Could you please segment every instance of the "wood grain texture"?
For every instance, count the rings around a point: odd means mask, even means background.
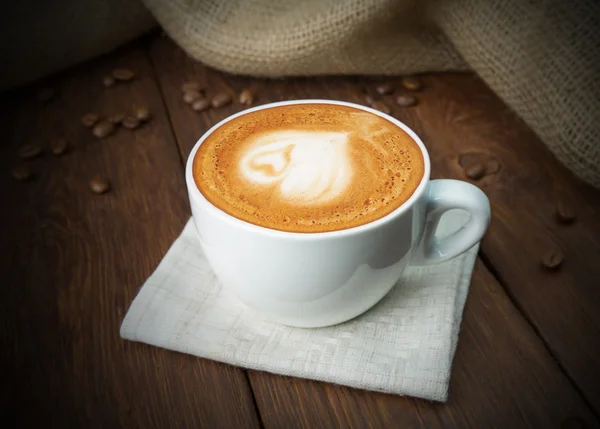
[[[2,407],[13,427],[170,428],[250,428],[259,426],[247,378],[241,369],[120,339],[119,328],[126,311],[143,281],[149,276],[190,216],[181,163],[152,69],[144,50],[133,47],[45,82],[56,89],[56,98],[46,106],[35,100],[36,87],[6,96],[2,104],[2,135],[9,139],[0,147],[0,198],[9,204],[1,211],[3,223],[1,268],[2,334]],[[138,105],[147,105],[155,118],[138,130],[119,129],[115,135],[99,142],[78,121],[87,111],[102,114],[130,113]],[[26,183],[15,182],[9,174],[18,146],[33,142],[45,145],[45,155],[26,163],[36,172],[33,181]],[[115,67],[127,67],[138,73],[134,81],[108,89],[102,86],[102,76]],[[104,195],[93,195],[87,184],[96,173],[108,177],[112,183],[112,191]],[[50,138],[67,137],[73,149],[62,157],[55,157],[47,151]]]
[[[461,154],[492,158],[500,162],[500,171],[483,179],[478,183],[491,198],[494,218],[482,248],[483,257],[502,283],[501,287],[484,267],[479,266],[473,289],[488,291],[479,301],[471,297],[466,312],[467,321],[475,314],[488,319],[486,325],[472,320],[462,334],[448,405],[430,405],[425,402],[361,392],[304,380],[291,379],[249,371],[249,377],[266,427],[312,427],[322,421],[325,426],[369,424],[375,426],[404,422],[409,426],[418,422],[425,427],[486,427],[478,424],[489,424],[495,427],[558,427],[571,411],[580,410],[593,428],[598,423],[587,411],[576,390],[580,390],[597,411],[598,365],[593,359],[599,340],[597,315],[591,312],[598,299],[598,291],[592,286],[599,277],[592,256],[600,254],[598,226],[593,217],[597,213],[598,193],[581,184],[557,162],[535,137],[477,78],[467,74],[445,74],[424,77],[425,89],[418,93],[419,106],[404,109],[393,105],[394,96],[404,93],[397,78],[388,80],[398,89],[394,94],[383,97],[395,115],[418,132],[432,153],[432,176],[465,179],[458,160]],[[182,101],[179,86],[189,80],[199,81],[210,95],[225,90],[234,96],[247,87],[256,92],[258,104],[292,98],[321,98],[351,101],[363,104],[366,93],[378,100],[374,80],[351,78],[304,78],[271,81],[232,76],[217,72],[192,61],[168,40],[163,38],[150,45],[150,56],[155,67],[183,159],[187,157],[196,140],[218,121],[243,108],[238,103],[201,113],[194,112]],[[551,275],[541,269],[540,258],[554,238],[559,236],[566,255],[565,267]],[[557,197],[568,199],[576,208],[579,220],[567,227],[559,225],[552,219],[554,202]],[[522,319],[503,291],[503,286],[526,318]],[[577,387],[573,389],[559,368],[564,368]],[[537,340],[526,320],[530,322],[543,341]],[[369,398],[379,398],[373,404]]]

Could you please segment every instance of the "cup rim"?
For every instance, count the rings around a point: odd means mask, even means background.
[[[417,134],[405,124],[392,116],[372,108],[349,102],[323,99],[301,99],[299,100],[291,100],[269,103],[243,110],[227,117],[217,123],[204,133],[194,145],[186,161],[185,175],[188,191],[190,198],[201,204],[214,215],[222,218],[234,226],[243,228],[253,232],[280,238],[291,238],[303,240],[312,240],[326,237],[330,238],[337,237],[342,237],[360,234],[370,231],[390,222],[409,210],[425,191],[430,178],[430,160],[428,152],[424,144]],[[424,163],[424,169],[422,178],[412,195],[396,209],[382,217],[367,223],[349,228],[338,230],[322,232],[294,232],[277,230],[253,224],[230,215],[213,204],[201,193],[196,184],[193,175],[193,165],[195,156],[202,143],[217,129],[226,123],[246,114],[261,110],[283,106],[299,104],[327,104],[351,107],[377,115],[391,122],[403,130],[414,140],[421,151]]]

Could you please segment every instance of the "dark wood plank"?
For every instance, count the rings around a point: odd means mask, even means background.
[[[278,376],[266,373],[251,373],[252,385],[265,427],[357,427],[462,428],[558,428],[569,418],[579,418],[588,427],[600,427],[598,421],[548,354],[540,340],[512,304],[502,289],[482,263],[478,262],[475,269],[470,293],[468,297],[451,380],[449,400],[444,404],[357,390],[318,382]]]
[[[538,423],[558,424],[570,411],[562,407],[560,403],[569,403],[590,418],[582,399],[570,385],[541,342],[535,336],[486,269],[480,266],[474,284],[478,288],[488,288],[488,298],[479,300],[471,300],[466,313],[489,315],[488,326],[473,322],[463,337],[474,339],[464,347],[473,347],[477,353],[467,355],[460,364],[466,369],[454,371],[449,404],[443,407],[431,406],[424,402],[391,397],[371,406],[358,407],[356,397],[379,396],[303,380],[297,380],[249,371],[250,380],[263,418],[267,426],[276,427],[296,421],[300,426],[309,427],[319,421],[358,424],[367,420],[375,426],[383,422],[405,421],[409,425],[427,417],[429,426],[438,418],[441,426],[459,427],[463,424],[493,423],[497,420],[510,423],[518,427],[534,427]],[[199,114],[193,111],[181,100],[180,85],[187,80],[197,80],[206,86],[209,95],[224,90],[234,95],[246,87],[254,88],[258,95],[258,104],[290,98],[329,98],[363,103],[365,91],[374,95],[374,82],[366,79],[348,78],[319,78],[267,81],[227,75],[207,68],[192,61],[166,38],[151,44],[150,55],[156,70],[184,160],[197,140],[212,124],[243,108],[237,104]],[[433,177],[463,177],[462,172],[454,165],[458,156],[466,148],[446,147],[444,142],[451,138],[456,141],[470,131],[452,125],[466,119],[466,114],[461,112],[470,108],[457,101],[444,102],[448,96],[435,86],[450,85],[455,81],[462,82],[465,92],[474,84],[474,97],[489,101],[495,97],[470,74],[430,76],[426,78],[427,89],[418,95],[423,100],[418,107],[408,109],[394,108],[394,114],[421,134],[432,151]],[[510,123],[518,120],[504,115],[497,118],[493,112],[487,112],[480,122],[472,121],[471,128],[481,129],[480,133],[498,130],[498,124],[505,124],[511,136],[518,141],[520,135]],[[497,217],[512,209],[511,204],[490,194],[495,212],[490,235],[497,237]],[[493,359],[501,342],[519,345],[518,353],[504,353],[499,359]],[[519,244],[518,239],[508,243],[487,239],[484,248],[504,247],[506,253]],[[569,298],[567,290],[553,297],[556,306],[564,302],[575,305],[583,296]],[[571,334],[572,326],[568,320],[562,320],[562,332],[553,336],[557,344]],[[539,270],[535,261],[535,276],[525,282],[537,290],[537,283],[547,275]],[[516,214],[511,214],[511,226],[517,230],[521,228]],[[484,147],[486,141],[481,137],[471,142],[473,147]],[[553,385],[561,394],[547,395],[546,385]],[[539,374],[533,366],[537,358],[545,362]],[[478,368],[478,358],[487,364],[471,374],[467,368]],[[536,325],[546,342],[550,337],[545,330]],[[557,355],[562,366],[570,362],[561,355]],[[488,406],[479,405],[479,398],[488,398]],[[572,227],[584,228],[588,225],[583,221]],[[587,374],[592,375],[596,366],[587,367]],[[490,188],[490,179],[486,177],[484,189]],[[489,296],[497,296],[500,301],[497,305]],[[581,184],[571,183],[572,188],[582,189]],[[392,106],[393,95],[385,98]],[[585,273],[586,265],[581,263],[580,270]],[[525,314],[529,317],[531,309],[525,308]],[[341,397],[351,397],[355,399],[342,401]],[[514,286],[522,286],[513,277]],[[507,331],[507,317],[512,328]],[[586,385],[576,380],[581,389]],[[496,331],[505,336],[496,338]],[[292,406],[296,401],[303,405]],[[317,406],[320,401],[327,405]],[[392,409],[402,410],[395,414]]]
[[[17,427],[51,427],[233,428],[260,426],[244,370],[120,339],[119,325],[138,289],[163,256],[190,216],[181,162],[152,69],[144,50],[135,46],[49,81],[57,93],[54,101],[45,107],[35,100],[35,88],[7,96],[3,103],[2,134],[10,139],[2,144],[0,198],[4,201],[1,268],[2,282],[2,351],[6,360],[2,377],[3,408]],[[127,113],[140,103],[149,107],[155,118],[137,131],[122,129],[104,141],[96,141],[78,120],[87,111],[104,114]],[[17,183],[8,175],[18,145],[35,142],[45,145],[53,137],[65,137],[74,145],[71,152],[59,158],[47,153],[29,162],[36,176],[30,183]],[[135,81],[104,90],[100,77],[116,66],[132,68],[137,74]],[[111,179],[114,190],[104,195],[93,195],[88,188],[88,181],[98,173]]]

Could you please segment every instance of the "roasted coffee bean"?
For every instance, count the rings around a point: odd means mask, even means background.
[[[105,75],[107,76],[104,76],[102,81],[104,86],[108,88],[114,86],[116,82],[114,77],[110,75]]]
[[[152,116],[148,108],[144,106],[139,106],[135,111],[135,116],[138,120],[142,122],[146,122],[150,120]]]
[[[23,146],[19,149],[18,153],[19,157],[23,159],[27,159],[34,158],[38,156],[42,153],[42,149],[40,145],[34,144],[29,144],[24,146]]]
[[[190,81],[185,83],[181,85],[181,90],[183,93],[188,92],[201,92],[202,88],[200,84],[198,82],[194,81]]]
[[[374,101],[373,97],[369,96],[371,95],[367,95],[364,97],[364,101],[367,106],[372,106],[372,105]]]
[[[231,103],[232,100],[230,95],[225,92],[221,92],[217,94],[212,98],[211,103],[213,107],[218,108],[223,107]]]
[[[132,70],[123,68],[117,68],[119,69],[115,69],[112,71],[112,75],[116,80],[123,81],[129,81],[134,78],[135,74]]]
[[[96,176],[90,181],[89,186],[92,191],[93,192],[97,194],[102,194],[107,192],[110,188],[110,183],[107,179],[100,176]]]
[[[478,180],[482,178],[485,174],[486,170],[484,164],[477,162],[471,164],[467,167],[464,170],[467,177],[472,180]]]
[[[125,115],[123,114],[115,114],[110,116],[106,119],[116,125],[120,125],[123,120],[125,117]]]
[[[103,139],[113,134],[116,130],[115,125],[111,122],[107,120],[102,120],[95,124],[92,129],[92,133],[95,137],[99,139]]]
[[[53,88],[44,88],[44,89],[40,91],[38,95],[38,99],[42,102],[46,103],[50,101],[54,98],[55,92]]]
[[[29,180],[32,176],[31,170],[25,165],[17,165],[19,166],[15,166],[11,171],[11,174],[13,178],[19,181],[25,181]]]
[[[138,118],[132,116],[128,116],[123,119],[121,123],[123,127],[130,129],[135,129],[139,127],[140,126],[140,122]]]
[[[252,104],[254,100],[254,96],[252,92],[248,89],[244,89],[239,95],[239,103],[243,105],[250,105]]]
[[[406,77],[402,79],[402,84],[405,88],[409,90],[416,91],[420,90],[422,87],[421,81],[415,77]]]
[[[382,101],[377,100],[372,102],[371,107],[384,113],[388,114],[392,113],[390,108],[386,103]]]
[[[549,270],[555,270],[559,268],[562,264],[564,259],[564,255],[560,249],[555,248],[550,250],[544,255],[542,259],[542,263],[545,268]]]
[[[561,223],[566,224],[570,223],[574,221],[576,217],[574,210],[569,206],[562,202],[558,202],[556,206],[556,214],[557,220]]]
[[[380,95],[387,95],[393,93],[394,89],[395,89],[391,84],[387,83],[383,83],[381,84],[380,84],[375,88],[377,93]]]
[[[201,93],[198,91],[188,91],[183,94],[183,101],[188,104],[190,104],[201,97]]]
[[[486,174],[494,174],[499,172],[501,168],[501,165],[499,161],[495,159],[491,159],[486,162]]]
[[[92,113],[88,113],[83,116],[80,120],[83,126],[88,127],[88,128],[93,126],[98,121],[99,117],[98,115]]]
[[[211,101],[205,98],[199,98],[193,102],[191,106],[193,110],[200,112],[203,111],[207,110],[211,105]]]
[[[51,141],[51,149],[53,154],[59,156],[63,154],[67,151],[68,147],[68,143],[66,139],[62,138],[58,138]]]
[[[399,95],[396,99],[396,104],[402,107],[408,107],[415,106],[418,102],[416,98],[412,96],[406,95]]]

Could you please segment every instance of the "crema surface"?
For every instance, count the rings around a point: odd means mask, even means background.
[[[400,128],[379,116],[350,107],[327,104],[300,104],[270,108],[246,114],[228,122],[216,130],[201,144],[193,162],[193,177],[200,191],[216,208],[244,221],[267,228],[291,232],[324,232],[345,229],[361,225],[383,217],[402,205],[414,192],[423,177],[424,161],[420,149],[413,139]]]

